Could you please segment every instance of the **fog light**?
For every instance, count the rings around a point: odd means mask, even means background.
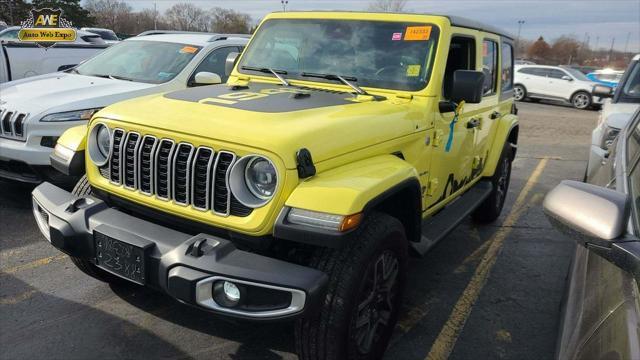
[[[213,285],[212,295],[215,302],[221,306],[226,307],[233,307],[237,306],[240,302],[242,298],[242,294],[244,290],[242,286],[229,281],[218,281]]]

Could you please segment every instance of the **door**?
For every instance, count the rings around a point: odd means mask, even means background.
[[[548,95],[568,100],[573,92],[573,77],[564,71],[559,69],[548,69]]]
[[[522,68],[518,71],[524,85],[526,89],[529,94],[543,94],[546,82],[546,73],[545,69],[537,67],[525,67],[527,68]]]
[[[431,145],[433,149],[430,166],[430,178],[425,198],[424,208],[434,211],[454,197],[470,182],[472,166],[474,155],[474,131],[467,128],[467,123],[475,116],[479,114],[478,104],[470,104],[465,106],[457,121],[452,124],[454,117],[454,112],[436,113],[434,117],[434,127]],[[449,100],[453,83],[453,73],[457,70],[479,70],[477,56],[478,52],[477,31],[470,30],[456,29],[457,34],[452,37],[447,58],[447,62],[443,76],[443,86],[440,101],[445,102]]]

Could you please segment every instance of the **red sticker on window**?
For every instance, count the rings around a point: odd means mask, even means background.
[[[398,33],[400,32],[396,33],[393,33],[392,37],[392,41],[398,41],[402,40],[402,33]]]
[[[485,42],[483,42],[483,57],[489,56],[488,55],[488,44],[485,40]]]

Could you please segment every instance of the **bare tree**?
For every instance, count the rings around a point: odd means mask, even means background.
[[[540,63],[545,63],[549,62],[549,56],[551,52],[551,48],[541,35],[539,39],[530,46],[527,51],[529,58],[533,59]]]
[[[184,31],[204,31],[207,25],[202,25],[210,22],[207,21],[208,15],[204,10],[190,3],[179,3],[174,5],[165,12],[165,20],[172,29]]]
[[[582,45],[579,40],[578,40],[573,37],[563,35],[554,41],[551,47],[551,51],[550,57],[560,63],[570,64],[577,60],[580,50],[582,50],[583,56],[586,55],[585,49],[581,49]]]
[[[374,0],[369,4],[368,9],[369,11],[384,12],[402,12],[406,6],[407,0]]]
[[[131,7],[123,1],[115,0],[87,0],[84,7],[89,11],[96,20],[96,26],[112,29],[115,31],[122,32],[122,28],[127,26],[131,16]]]
[[[248,34],[251,30],[251,17],[247,14],[241,13],[234,10],[216,7],[211,10],[211,30],[218,33],[233,33]]]

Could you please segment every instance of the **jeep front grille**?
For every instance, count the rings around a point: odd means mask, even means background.
[[[228,151],[217,151],[205,146],[196,147],[186,142],[176,143],[170,139],[158,139],[151,135],[142,135],[136,132],[126,132],[121,129],[114,129],[112,137],[112,146],[110,158],[107,164],[100,169],[100,173],[114,184],[122,185],[127,189],[132,190],[167,201],[172,200],[177,204],[184,206],[192,206],[195,210],[210,211],[221,216],[248,216],[253,210],[241,204],[230,192],[227,181],[228,173],[236,159],[236,155]]]
[[[24,124],[28,114],[14,111],[8,109],[0,108],[0,137],[3,137],[18,140],[24,141]]]

